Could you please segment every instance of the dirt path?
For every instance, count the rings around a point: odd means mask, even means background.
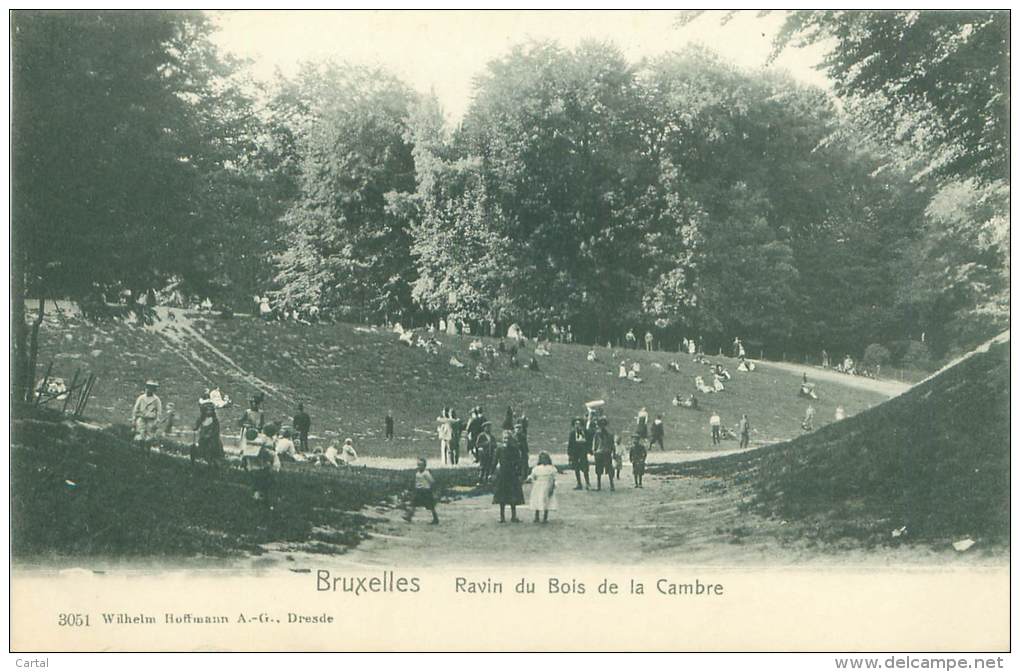
[[[498,523],[498,506],[491,504],[491,495],[466,497],[439,505],[440,525],[431,526],[429,512],[419,509],[411,523],[403,521],[400,509],[381,507],[365,513],[378,517],[370,538],[348,553],[330,558],[330,566],[357,568],[405,566],[464,567],[502,566],[568,566],[580,564],[658,565],[669,564],[753,567],[803,565],[819,566],[832,565],[880,566],[885,564],[938,565],[957,560],[952,555],[914,547],[861,551],[810,546],[787,535],[784,521],[767,521],[742,510],[740,492],[711,479],[646,475],[643,489],[634,489],[631,470],[627,464],[614,492],[609,491],[604,478],[602,491],[575,490],[573,474],[561,474],[557,482],[558,510],[551,513],[548,524],[534,523],[532,509],[519,506],[520,524]],[[321,564],[321,557],[294,553],[294,549],[279,548],[256,561],[263,566],[277,565],[300,571]],[[525,485],[526,502],[531,486]]]
[[[763,361],[758,364],[766,368],[772,368],[791,372],[799,375],[807,372],[810,381],[816,382],[821,380],[859,389],[863,389],[883,394],[891,398],[903,393],[911,387],[910,383],[884,379],[876,379],[845,374],[811,365],[801,365],[782,362],[769,362]]]

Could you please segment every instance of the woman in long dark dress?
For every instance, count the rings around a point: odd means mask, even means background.
[[[217,466],[224,460],[224,451],[221,436],[220,424],[215,411],[215,406],[211,400],[203,399],[200,403],[200,415],[194,426],[196,436],[190,454],[190,460],[192,464],[198,459],[203,459],[210,465]]]
[[[511,432],[504,431],[501,444],[496,450],[496,475],[494,489],[493,503],[500,505],[500,523],[506,522],[505,515],[505,509],[508,504],[511,508],[511,522],[520,522],[517,516],[516,507],[524,504],[524,497],[521,482],[521,459],[519,450],[515,444]]]

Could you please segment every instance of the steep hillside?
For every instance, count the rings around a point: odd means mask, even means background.
[[[688,475],[725,475],[730,483],[750,489],[751,506],[756,512],[801,524],[807,535],[830,541],[842,538],[866,539],[875,544],[922,540],[940,544],[966,538],[993,544],[1008,543],[1010,490],[1009,339],[996,342],[887,403],[793,441],[746,454],[685,466],[681,471]]]
[[[722,394],[700,395],[701,411],[680,410],[669,403],[675,395],[692,393],[694,375],[707,375],[707,367],[675,353],[597,349],[598,363],[586,361],[587,346],[552,345],[552,356],[539,358],[540,372],[509,368],[506,355],[495,360],[490,381],[473,380],[473,361],[467,351],[471,337],[437,335],[442,345],[436,355],[400,344],[395,334],[384,330],[343,324],[332,325],[268,324],[246,317],[224,320],[208,317],[165,319],[153,327],[144,328],[122,321],[93,325],[68,314],[49,318],[42,333],[40,377],[49,361],[54,361],[54,374],[70,380],[76,367],[95,372],[100,378],[87,415],[102,422],[127,422],[133,400],[147,376],[161,381],[160,397],[176,405],[179,427],[193,422],[202,388],[218,385],[238,403],[259,388],[267,394],[266,414],[274,418],[289,418],[297,402],[303,402],[313,418],[313,434],[329,430],[355,437],[363,455],[410,456],[423,452],[435,454],[434,419],[445,405],[453,406],[464,418],[471,407],[480,403],[498,426],[508,403],[528,413],[534,449],[563,450],[570,418],[582,411],[584,401],[606,398],[614,432],[630,432],[635,413],[644,405],[652,415],[663,413],[667,428],[667,449],[710,449],[708,415],[717,408],[727,426],[734,426],[742,413],[748,413],[753,427],[752,445],[796,437],[807,404],[797,394],[799,373],[763,367],[751,374],[736,373],[734,359],[719,358],[735,376]],[[884,400],[882,395],[829,382],[818,382],[816,427],[832,421],[837,404],[853,415]],[[619,359],[641,362],[643,383],[637,384],[616,378]],[[388,408],[395,414],[397,441],[382,442],[383,417]],[[233,407],[220,413],[225,428],[235,428],[242,409]],[[451,355],[466,363],[465,369],[449,365]],[[680,374],[667,369],[673,359],[680,363]],[[526,361],[534,351],[525,347],[521,360]]]
[[[69,558],[109,558],[119,560],[143,558],[209,559],[259,553],[271,542],[288,550],[335,554],[344,552],[366,537],[373,505],[390,504],[405,495],[413,482],[412,470],[318,470],[308,465],[290,465],[275,478],[273,511],[253,499],[251,475],[233,467],[216,470],[168,455],[143,455],[130,445],[126,426],[100,431],[47,417],[17,419],[14,425],[11,452],[11,552],[17,561],[44,563]],[[448,470],[436,475],[441,496],[450,486],[468,484],[471,473]]]

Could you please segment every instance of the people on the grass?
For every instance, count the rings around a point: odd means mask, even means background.
[[[688,409],[697,410],[699,406],[696,396],[692,393],[685,398],[681,398],[679,394],[674,397],[673,404],[675,406]]]
[[[575,490],[582,490],[582,477],[585,489],[590,489],[589,465],[588,456],[590,452],[590,435],[585,429],[584,420],[579,417],[574,419],[568,440],[567,449],[569,466],[573,470],[576,480]]]
[[[838,421],[842,420],[846,418],[846,414],[843,405],[838,405],[835,410],[835,420]]]
[[[654,340],[654,336],[650,331],[646,331],[644,338],[645,342],[645,347],[646,351],[650,352],[653,350]]]
[[[394,419],[392,413],[392,411],[388,410],[384,418],[384,436],[386,441],[392,441],[394,437]]]
[[[806,431],[812,431],[813,427],[813,422],[815,414],[815,410],[812,404],[808,404],[805,414],[804,420],[802,422],[802,428]]]
[[[807,373],[804,371],[799,391],[799,395],[805,397],[813,399],[818,399],[814,383],[810,383],[808,380]]]
[[[530,505],[534,512],[534,523],[540,522],[547,523],[549,511],[558,509],[555,493],[557,470],[553,464],[549,453],[544,451],[539,454],[536,466],[530,472],[528,479],[533,483],[529,501]]]
[[[282,462],[294,462],[299,461],[295,444],[292,438],[292,433],[289,427],[282,427],[280,433],[275,442],[274,448],[279,458]]]
[[[146,454],[158,439],[159,428],[163,413],[161,400],[155,393],[159,385],[155,380],[150,379],[145,382],[145,391],[137,397],[132,413],[132,424],[134,428],[134,441]]]
[[[338,459],[343,465],[351,466],[358,460],[358,455],[353,444],[353,438],[346,438],[339,452]]]
[[[248,427],[245,437],[249,447],[257,450],[249,462],[248,467],[252,479],[253,489],[253,498],[273,510],[273,488],[275,479],[274,472],[279,470],[279,462],[275,452],[272,447],[272,438],[261,433],[253,427]]]
[[[633,329],[628,329],[625,335],[625,339],[627,347],[631,349],[637,349],[637,340],[635,335]]]
[[[405,520],[410,523],[413,518],[416,508],[420,506],[431,512],[432,516],[431,525],[439,524],[434,493],[435,480],[427,468],[427,460],[422,456],[417,462],[417,467],[414,477],[414,486],[412,498],[409,507],[405,516]]]
[[[506,522],[505,513],[506,505],[511,507],[511,522],[520,522],[517,516],[516,506],[524,504],[523,490],[521,484],[521,456],[510,431],[504,431],[500,446],[496,449],[495,458],[495,476],[494,485],[493,504],[498,504],[500,508],[500,523]]]
[[[240,424],[242,429],[242,437],[246,436],[248,428],[253,427],[260,432],[265,422],[265,415],[261,408],[261,400],[260,395],[255,395],[250,398],[248,408],[243,412],[240,420]]]

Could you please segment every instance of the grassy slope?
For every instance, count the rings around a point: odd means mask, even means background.
[[[399,344],[395,335],[383,331],[367,332],[350,325],[278,325],[241,317],[233,319],[196,321],[196,329],[244,369],[279,388],[279,394],[267,389],[269,417],[288,418],[296,401],[303,401],[313,418],[313,433],[329,429],[355,437],[362,454],[393,456],[437,453],[433,420],[444,405],[452,405],[464,418],[469,408],[479,402],[498,426],[507,404],[525,408],[530,420],[532,450],[564,451],[569,418],[579,413],[585,400],[606,398],[614,432],[629,432],[638,409],[645,405],[651,414],[663,413],[667,428],[667,449],[709,448],[708,417],[712,408],[718,409],[727,425],[734,426],[742,412],[747,412],[756,431],[751,442],[772,442],[797,436],[806,404],[797,397],[798,375],[764,368],[752,374],[737,374],[733,359],[720,358],[736,377],[723,394],[701,396],[701,412],[674,408],[669,402],[675,394],[693,392],[693,377],[708,370],[682,355],[597,349],[601,363],[586,362],[587,347],[554,345],[552,357],[540,358],[541,372],[507,368],[505,357],[496,361],[491,382],[475,382],[466,349],[470,338],[442,335],[443,348],[437,356]],[[55,361],[54,373],[70,380],[76,366],[94,371],[101,377],[87,415],[103,422],[125,422],[142,380],[151,376],[161,380],[160,397],[176,404],[182,426],[194,422],[196,401],[204,386],[216,383],[235,400],[242,400],[257,388],[199,343],[187,339],[187,356],[164,351],[166,342],[154,333],[119,322],[96,326],[54,317],[43,328],[41,362]],[[815,426],[830,422],[839,403],[852,415],[883,400],[883,396],[822,382]],[[642,362],[644,384],[617,380],[615,362],[622,356]],[[397,442],[382,442],[382,417],[389,408],[395,413]],[[225,428],[235,427],[241,409],[233,408],[220,415]],[[448,365],[452,353],[470,365],[463,370]],[[679,360],[684,373],[673,373],[664,367],[674,358]]]
[[[130,446],[126,427],[97,431],[69,423],[23,418],[15,423],[11,459],[11,550],[17,559],[41,561],[54,558],[92,556],[116,558],[222,556],[259,551],[260,543],[289,541],[298,549],[337,553],[363,539],[368,519],[359,512],[366,505],[382,503],[412,486],[411,471],[361,469],[317,471],[311,468],[289,468],[277,476],[275,510],[271,513],[252,500],[251,478],[239,469],[211,470],[203,465],[193,468],[186,461],[165,454],[144,456]],[[448,470],[436,476],[441,493],[469,475]]]
[[[969,358],[901,396],[863,414],[791,442],[758,451],[685,466],[679,471],[694,476],[726,475],[729,481],[752,489],[754,510],[800,524],[801,531],[828,542],[844,538],[864,539],[872,543],[892,543],[891,531],[906,526],[907,534],[899,539],[942,543],[968,536],[989,543],[1009,543],[1009,344],[1007,340]]]

